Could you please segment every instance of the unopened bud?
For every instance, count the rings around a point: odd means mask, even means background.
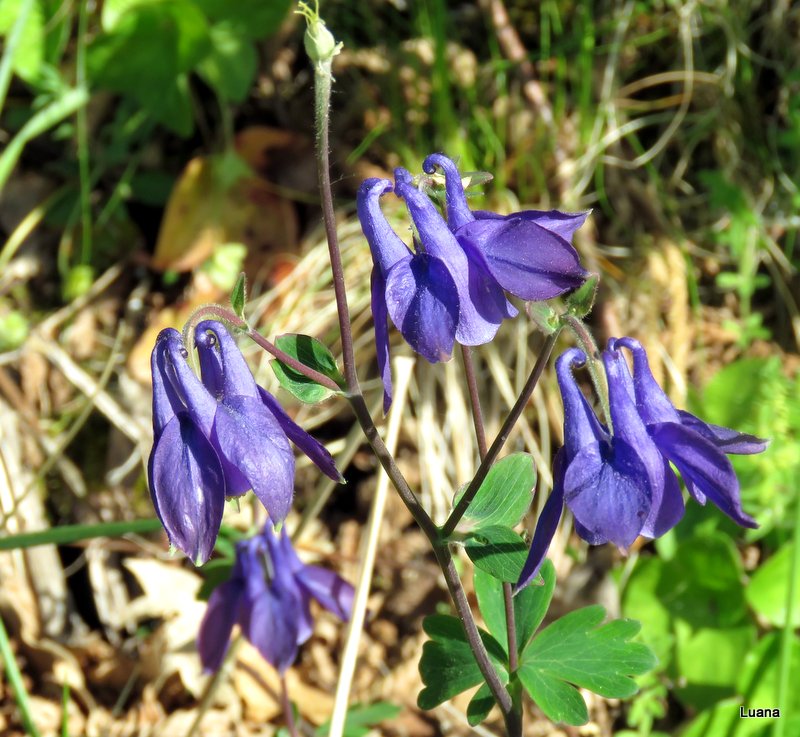
[[[334,56],[338,54],[342,46],[341,42],[337,43],[333,35],[327,28],[324,22],[319,16],[318,7],[312,8],[305,3],[300,3],[298,12],[306,18],[307,27],[304,37],[304,47],[310,59],[316,64],[329,64]]]

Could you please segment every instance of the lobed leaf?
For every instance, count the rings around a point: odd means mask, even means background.
[[[332,353],[319,341],[309,336],[297,334],[287,334],[278,337],[275,342],[278,348],[299,361],[304,365],[326,376],[342,386],[345,381],[338,368]],[[270,363],[281,385],[296,397],[306,403],[317,403],[328,397],[331,391],[276,359]]]
[[[469,534],[464,543],[465,551],[476,567],[503,581],[513,583],[517,581],[527,558],[528,546],[519,534],[507,527],[497,526],[490,526],[478,529]]]
[[[637,693],[637,685],[631,676],[642,674],[654,667],[657,661],[651,650],[643,644],[628,642],[640,630],[640,624],[633,620],[619,619],[600,625],[606,614],[603,606],[595,605],[572,612],[548,626],[532,640],[523,653],[518,675],[526,690],[552,720],[577,725],[585,723],[588,718],[586,708],[575,686],[586,688],[606,697],[625,698]]]
[[[417,703],[421,709],[431,709],[464,691],[483,682],[483,678],[468,642],[462,623],[458,618],[447,615],[430,615],[423,620],[423,628],[431,639],[424,644],[419,666],[420,674],[425,687],[418,696]],[[508,682],[508,673],[505,666],[505,654],[499,643],[488,633],[480,631],[481,637],[495,668],[504,684]]]

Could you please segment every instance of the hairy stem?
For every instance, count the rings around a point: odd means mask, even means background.
[[[478,666],[505,719],[509,737],[519,737],[521,733],[521,721],[515,711],[510,694],[503,685],[489,658],[488,653],[481,639],[452,558],[448,543],[440,536],[440,532],[411,489],[377,430],[362,395],[356,370],[351,327],[340,251],[338,243],[329,169],[329,109],[332,77],[330,62],[315,64],[315,117],[317,136],[317,160],[319,185],[341,335],[344,370],[350,404],[375,454],[404,503],[429,540],[443,573]]]
[[[462,354],[470,399],[477,442],[481,461],[485,459],[488,452],[485,429],[471,347],[462,346]],[[509,669],[512,673],[518,665],[515,618],[512,584],[503,581],[504,605],[508,643],[509,663]]]
[[[458,523],[462,518],[508,438],[514,426],[521,415],[548,361],[560,333],[560,328],[549,335],[525,384],[517,400],[505,420],[498,434],[481,463],[475,475],[458,503],[451,513],[442,529],[442,534],[445,538],[451,535]]]
[[[332,78],[330,61],[324,64],[317,65],[315,72],[315,117],[317,137],[317,167],[323,217],[333,278],[333,283],[340,329],[345,378],[347,383],[348,392],[352,395],[359,393],[360,389],[356,368],[352,334],[341,255],[338,240],[330,177],[329,144],[329,112]]]

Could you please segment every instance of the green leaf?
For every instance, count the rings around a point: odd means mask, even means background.
[[[485,682],[473,696],[467,708],[467,719],[470,726],[474,726],[484,721],[496,703],[487,684]]]
[[[164,0],[157,3],[136,4],[123,12],[110,31],[97,36],[87,49],[87,69],[93,84],[128,96],[134,99],[159,122],[182,135],[189,135],[193,124],[191,100],[188,87],[188,74],[209,51],[209,29],[204,16],[191,0]]]
[[[256,50],[252,42],[241,35],[227,23],[223,22],[211,27],[209,37],[211,45],[209,52],[197,67],[197,72],[224,101],[241,102],[245,100],[253,82],[257,69],[258,60]]]
[[[523,653],[518,674],[523,686],[550,719],[576,725],[585,723],[588,718],[586,707],[575,686],[586,688],[606,697],[621,698],[632,696],[637,690],[637,685],[631,676],[642,674],[653,668],[657,661],[651,650],[643,644],[628,642],[640,629],[639,622],[620,618],[601,625],[606,613],[602,606],[596,605],[575,611],[552,623],[533,639]]]
[[[548,609],[553,595],[556,579],[554,566],[548,558],[540,569],[544,585],[530,584],[514,596],[514,606],[518,653],[522,652],[541,623]],[[484,571],[476,569],[474,575],[474,586],[480,611],[490,632],[507,652],[507,636],[504,597],[502,582]]]
[[[775,627],[786,627],[786,608],[794,548],[794,544],[786,544],[754,573],[745,591],[746,600],[757,613]],[[794,600],[792,608],[792,627],[800,627],[800,570],[795,570],[794,575]]]
[[[447,615],[430,615],[423,620],[423,628],[431,639],[424,644],[419,666],[420,674],[425,687],[420,693],[417,700],[418,706],[422,709],[431,709],[464,691],[483,682],[483,677],[468,643],[462,623],[458,618]],[[505,654],[502,648],[492,636],[481,630],[480,635],[492,662],[503,684],[508,683],[508,674],[504,664]]]
[[[227,0],[195,0],[196,4],[211,22],[228,22],[233,30],[244,37],[254,40],[259,40],[272,35],[277,32],[291,5],[293,0],[238,0],[234,2]]]
[[[464,515],[464,520],[473,522],[473,528],[483,528],[491,526],[503,526],[512,527],[518,524],[530,506],[536,480],[536,471],[532,456],[526,453],[516,453],[503,458],[492,466]],[[455,501],[456,503],[466,487],[464,487]]]
[[[497,526],[488,526],[469,533],[464,542],[465,550],[474,565],[502,581],[514,583],[518,580],[528,554],[528,546],[520,535],[507,527]]]
[[[41,3],[37,0],[0,0],[0,36],[8,37],[21,12],[26,10],[28,14],[24,21],[13,53],[12,68],[21,78],[30,83],[35,83],[39,76],[45,56],[45,27],[44,10]]]
[[[735,626],[746,618],[746,608],[743,589],[741,583],[743,572],[740,557],[731,539],[725,534],[714,532],[697,536],[684,541],[680,546],[674,558],[666,563],[657,590],[657,594],[669,612],[675,617],[686,621],[694,628]]]
[[[277,347],[306,366],[322,374],[343,386],[345,381],[338,369],[335,359],[330,351],[319,341],[309,336],[296,334],[286,334],[278,337],[274,343]],[[316,403],[328,397],[331,391],[276,359],[270,363],[281,385],[296,397],[306,403]]]
[[[239,276],[236,283],[233,288],[231,295],[231,305],[234,312],[237,316],[243,319],[244,317],[244,310],[246,299],[246,276],[243,271]]]
[[[622,599],[622,614],[642,622],[642,640],[653,649],[660,661],[661,666],[665,668],[669,666],[673,653],[674,636],[672,630],[672,617],[658,592],[664,574],[665,562],[659,558],[641,556],[638,561],[624,589]]]
[[[363,737],[371,731],[373,727],[382,722],[396,717],[401,711],[400,706],[384,701],[379,701],[372,704],[362,704],[356,703],[349,706],[347,712],[343,732],[343,737]],[[331,723],[329,719],[314,732],[315,737],[326,737],[329,733]]]
[[[678,622],[676,628],[676,644],[675,649],[676,667],[681,683],[673,690],[682,703],[696,710],[702,710],[736,693],[735,685],[746,656],[752,650],[756,640],[756,628],[749,624],[733,628],[692,630],[685,622]]]

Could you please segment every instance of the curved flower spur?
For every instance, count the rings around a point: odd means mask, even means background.
[[[562,500],[574,514],[576,532],[591,545],[612,542],[624,550],[640,535],[653,539],[664,534],[679,522],[684,512],[684,502],[672,464],[680,474],[690,495],[701,505],[709,500],[740,526],[754,528],[758,524],[742,510],[738,479],[726,454],[752,454],[764,451],[769,441],[705,422],[688,412],[677,410],[653,377],[643,345],[631,337],[610,340],[602,355],[607,378],[611,428],[600,422],[576,382],[572,369],[586,363],[586,355],[577,348],[567,350],[555,363],[564,406],[564,447],[558,452],[554,466],[554,486],[534,535],[531,549],[517,588],[524,587],[535,577],[555,530]],[[633,359],[633,376],[621,350],[630,349]]]
[[[372,275],[372,304],[379,368],[384,385],[384,411],[392,404],[387,317],[391,318],[411,348],[432,363],[449,359],[455,342],[472,347],[492,341],[502,321],[517,315],[517,310],[507,299],[504,291],[526,300],[547,300],[580,286],[587,276],[573,247],[568,242],[589,213],[570,214],[557,211],[525,211],[508,216],[468,209],[460,176],[453,162],[439,153],[426,158],[423,169],[430,174],[439,166],[445,173],[447,223],[429,197],[416,186],[408,170],[396,168],[394,186],[389,180],[369,179],[362,184],[357,197],[358,214],[375,263]],[[391,191],[404,200],[415,229],[414,251],[408,248],[388,223],[380,207],[380,197]]]
[[[159,334],[152,355],[154,444],[147,468],[153,504],[173,546],[185,552],[198,566],[209,560],[222,520],[225,499],[253,490],[273,520],[279,523],[287,516],[293,495],[295,463],[289,440],[296,444],[328,477],[341,482],[342,478],[326,449],[289,418],[272,395],[256,384],[243,356],[225,326],[216,321],[202,321],[193,332],[201,369],[200,379],[192,370],[180,333],[170,327]]]

